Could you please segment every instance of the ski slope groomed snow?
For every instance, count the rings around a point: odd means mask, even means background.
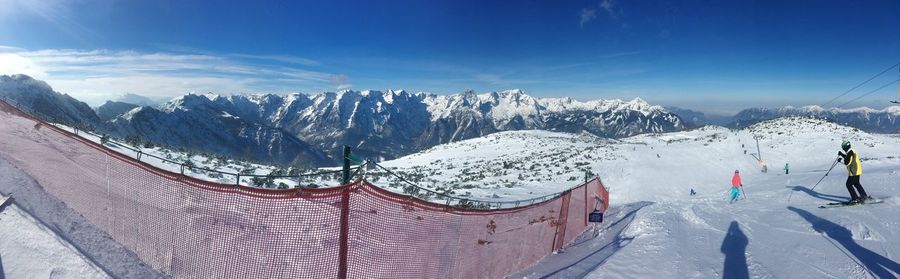
[[[110,278],[107,274],[67,242],[34,218],[13,203],[0,210],[0,277],[11,278]]]

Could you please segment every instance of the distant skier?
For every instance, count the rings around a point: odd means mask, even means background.
[[[690,196],[692,196],[696,195],[696,193],[692,187],[690,190]]]
[[[860,164],[859,155],[852,149],[849,141],[843,141],[842,146],[843,151],[839,151],[837,155],[841,156],[837,159],[840,163],[841,161],[846,165],[848,172],[848,178],[846,182],[846,186],[851,196],[849,203],[863,203],[868,197],[868,196],[860,183],[860,177],[862,173],[862,169]],[[858,190],[859,195],[856,194]]]
[[[738,170],[735,170],[734,175],[732,179],[732,186],[730,194],[731,198],[730,203],[733,203],[737,201],[740,196],[740,187],[743,187],[740,175]]]
[[[789,164],[787,163],[786,162],[784,168],[786,176],[788,173],[789,175]]]

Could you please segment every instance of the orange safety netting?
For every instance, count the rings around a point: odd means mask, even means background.
[[[155,268],[174,277],[200,278],[497,278],[521,270],[570,242],[589,227],[587,215],[596,208],[605,211],[608,206],[608,194],[598,178],[566,192],[558,198],[527,206],[496,210],[465,209],[432,203],[379,188],[363,180],[335,188],[272,190],[207,182],[156,168],[51,125],[39,130],[31,128],[35,119],[0,100],[0,107],[7,113],[0,113],[0,154],[34,177],[48,193],[61,200]]]

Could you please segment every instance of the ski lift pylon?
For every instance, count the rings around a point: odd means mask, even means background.
[[[897,93],[895,99],[895,100],[889,102],[896,104],[900,104],[900,79],[898,79],[897,84]],[[900,72],[900,67],[898,67],[898,72]]]

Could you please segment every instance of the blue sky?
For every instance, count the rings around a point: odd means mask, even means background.
[[[673,105],[722,114],[753,106],[822,104],[900,60],[900,1],[438,1],[122,1],[104,0],[48,1],[0,0],[0,73],[22,72],[46,80],[57,90],[95,104],[127,92],[156,97],[170,97],[193,91],[229,94],[306,92],[311,93],[344,89],[402,89],[452,95],[467,89],[483,92],[520,88],[537,97],[570,97],[581,99],[640,97],[654,104]],[[834,103],[840,104],[900,77],[896,68]],[[891,86],[847,106],[884,106],[898,89]]]

